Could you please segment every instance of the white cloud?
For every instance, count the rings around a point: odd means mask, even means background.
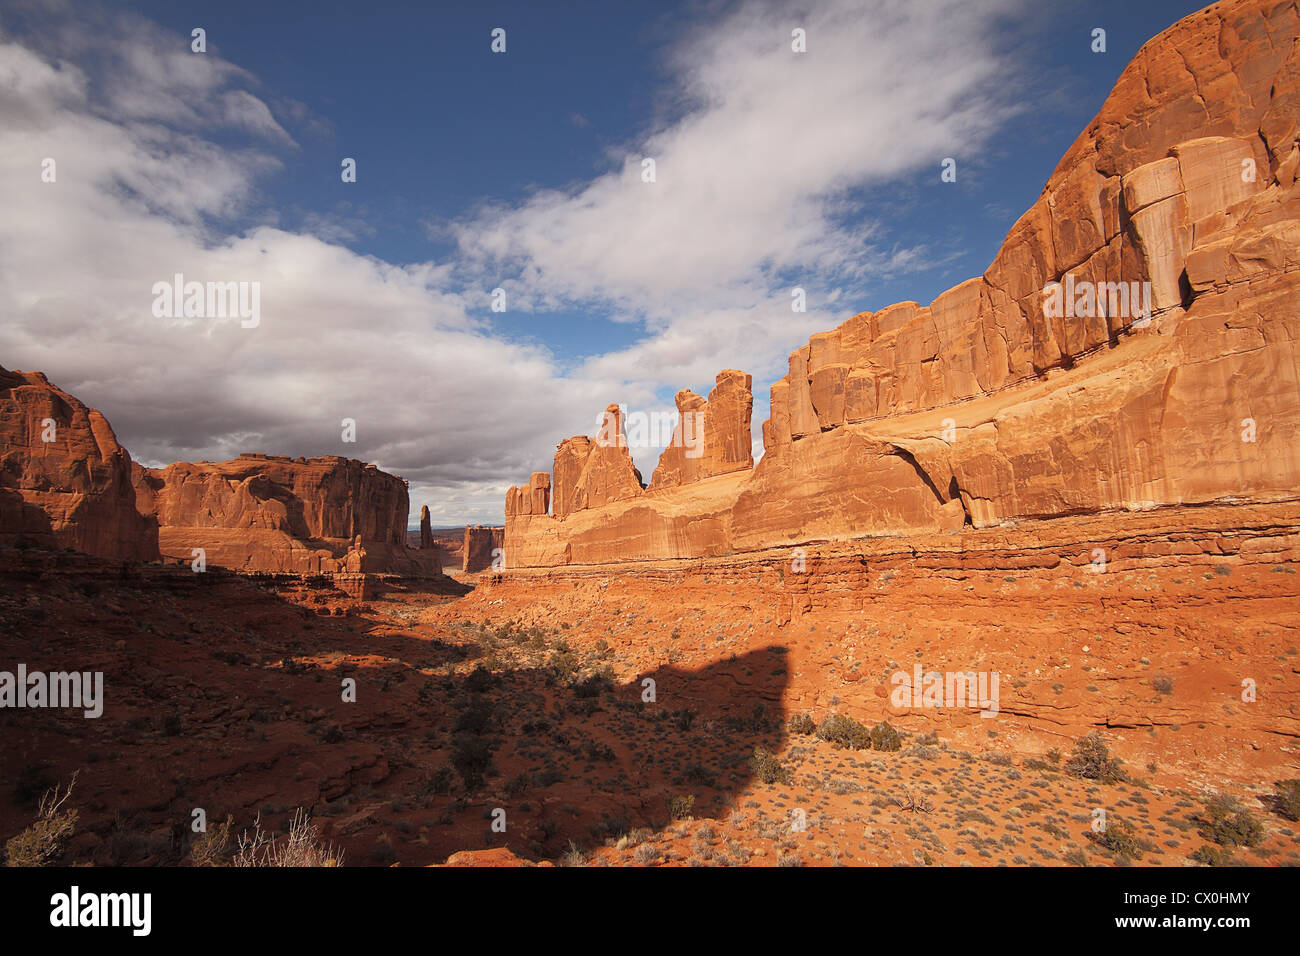
[[[664,93],[673,110],[609,172],[573,190],[543,190],[513,210],[491,205],[457,230],[465,254],[489,271],[518,273],[511,286],[521,302],[594,301],[646,318],[653,333],[642,346],[596,362],[638,364],[650,375],[699,377],[699,368],[749,361],[769,372],[774,354],[787,355],[809,331],[828,326],[840,312],[817,312],[793,322],[789,308],[789,275],[808,288],[810,299],[829,303],[836,281],[882,273],[918,257],[918,250],[884,251],[872,246],[872,227],[859,216],[860,190],[938,167],[944,156],[970,157],[1011,114],[996,18],[1017,6],[1013,0],[976,4],[958,0],[832,0],[793,17],[773,3],[740,4],[715,25],[690,31],[670,59],[675,85]],[[791,29],[806,29],[807,54],[791,52]],[[655,159],[656,182],[642,182],[642,157]]]

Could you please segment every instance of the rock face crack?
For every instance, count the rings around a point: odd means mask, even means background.
[[[950,499],[944,495],[928,473],[913,454],[904,447],[892,443],[893,453],[904,460],[911,466],[928,489],[934,494],[937,501],[941,504],[946,504]]]

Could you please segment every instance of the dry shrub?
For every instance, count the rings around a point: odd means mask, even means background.
[[[234,816],[228,815],[225,821],[210,828],[195,840],[190,850],[191,865],[201,867],[218,867],[230,865],[230,855],[228,851],[231,841],[231,829]]]
[[[61,792],[57,784],[41,797],[36,819],[31,826],[6,842],[6,865],[12,867],[45,867],[57,863],[63,855],[74,832],[79,812],[74,809],[62,810],[76,783],[77,774],[75,771],[66,789]]]
[[[331,845],[320,844],[320,829],[313,823],[301,807],[294,812],[290,822],[288,835],[281,839],[266,833],[260,826],[260,815],[255,821],[255,828],[251,837],[246,830],[239,838],[239,849],[232,864],[242,867],[327,867],[342,866],[343,854]]]

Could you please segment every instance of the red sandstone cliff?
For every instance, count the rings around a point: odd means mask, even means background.
[[[497,555],[495,552],[503,547],[504,539],[504,528],[479,526],[466,526],[464,533],[463,556],[463,570],[468,573],[478,572],[492,568]]]
[[[153,560],[159,557],[156,522],[139,511],[131,479],[132,461],[103,415],[50,383],[41,372],[13,372],[0,368],[0,542],[11,545],[26,541],[42,547],[71,548],[101,557],[130,560]]]
[[[771,418],[763,424],[765,454],[756,469],[682,483],[682,464],[673,457],[646,495],[608,495],[598,481],[561,506],[560,475],[573,469],[557,455],[555,516],[507,507],[506,558],[509,567],[712,555],[819,539],[985,527],[1019,519],[1214,501],[1263,501],[1293,497],[1300,486],[1300,390],[1295,343],[1300,333],[1300,149],[1300,17],[1294,2],[1229,0],[1192,15],[1147,43],[1129,65],[1096,117],[1069,148],[1035,204],[1017,221],[988,270],[922,306],[910,301],[853,317],[792,353],[788,374],[771,388]]]
[[[207,564],[238,570],[305,573],[368,572],[440,577],[436,548],[418,551],[405,545],[409,500],[405,481],[361,462],[337,457],[295,459],[249,454],[230,462],[177,463],[162,469],[143,469],[118,442],[107,419],[37,373],[0,370],[0,544],[69,548],[102,557],[148,562],[163,557],[191,560],[194,548],[203,548]]]
[[[716,384],[707,401],[688,389],[678,392],[675,402],[679,417],[669,445],[662,454],[648,490],[655,491],[687,484],[714,476],[752,468],[754,464],[750,429],[753,401],[751,375],[735,370],[724,370],[716,377]]]
[[[362,462],[334,456],[298,459],[247,453],[230,462],[175,463],[162,469],[136,469],[135,484],[141,501],[151,505],[159,523],[159,545],[164,556],[191,559],[192,549],[202,548],[209,564],[244,570],[314,573],[339,571],[400,573],[427,577],[441,574],[436,549],[412,549],[405,544],[409,499],[405,481]]]

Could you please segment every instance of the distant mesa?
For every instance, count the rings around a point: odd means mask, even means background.
[[[406,482],[367,463],[336,456],[305,458],[249,453],[229,462],[179,462],[160,469],[148,469],[132,461],[103,415],[55,386],[40,372],[13,372],[0,368],[0,545],[72,549],[105,558],[130,561],[193,560],[194,549],[202,549],[206,564],[245,572],[391,574],[420,578],[441,578],[437,550],[412,550],[405,541],[409,502]]]
[[[501,567],[501,562],[497,560],[504,546],[504,527],[467,526],[464,532],[463,555],[463,571],[467,573],[475,573]]]
[[[137,469],[135,485],[139,505],[157,518],[162,557],[189,560],[193,548],[204,548],[208,563],[239,570],[296,573],[392,573],[415,577],[438,577],[442,572],[435,552],[407,547],[408,490],[405,481],[357,460],[331,456],[299,460],[267,455],[243,455],[231,462],[175,463],[162,469]]]

